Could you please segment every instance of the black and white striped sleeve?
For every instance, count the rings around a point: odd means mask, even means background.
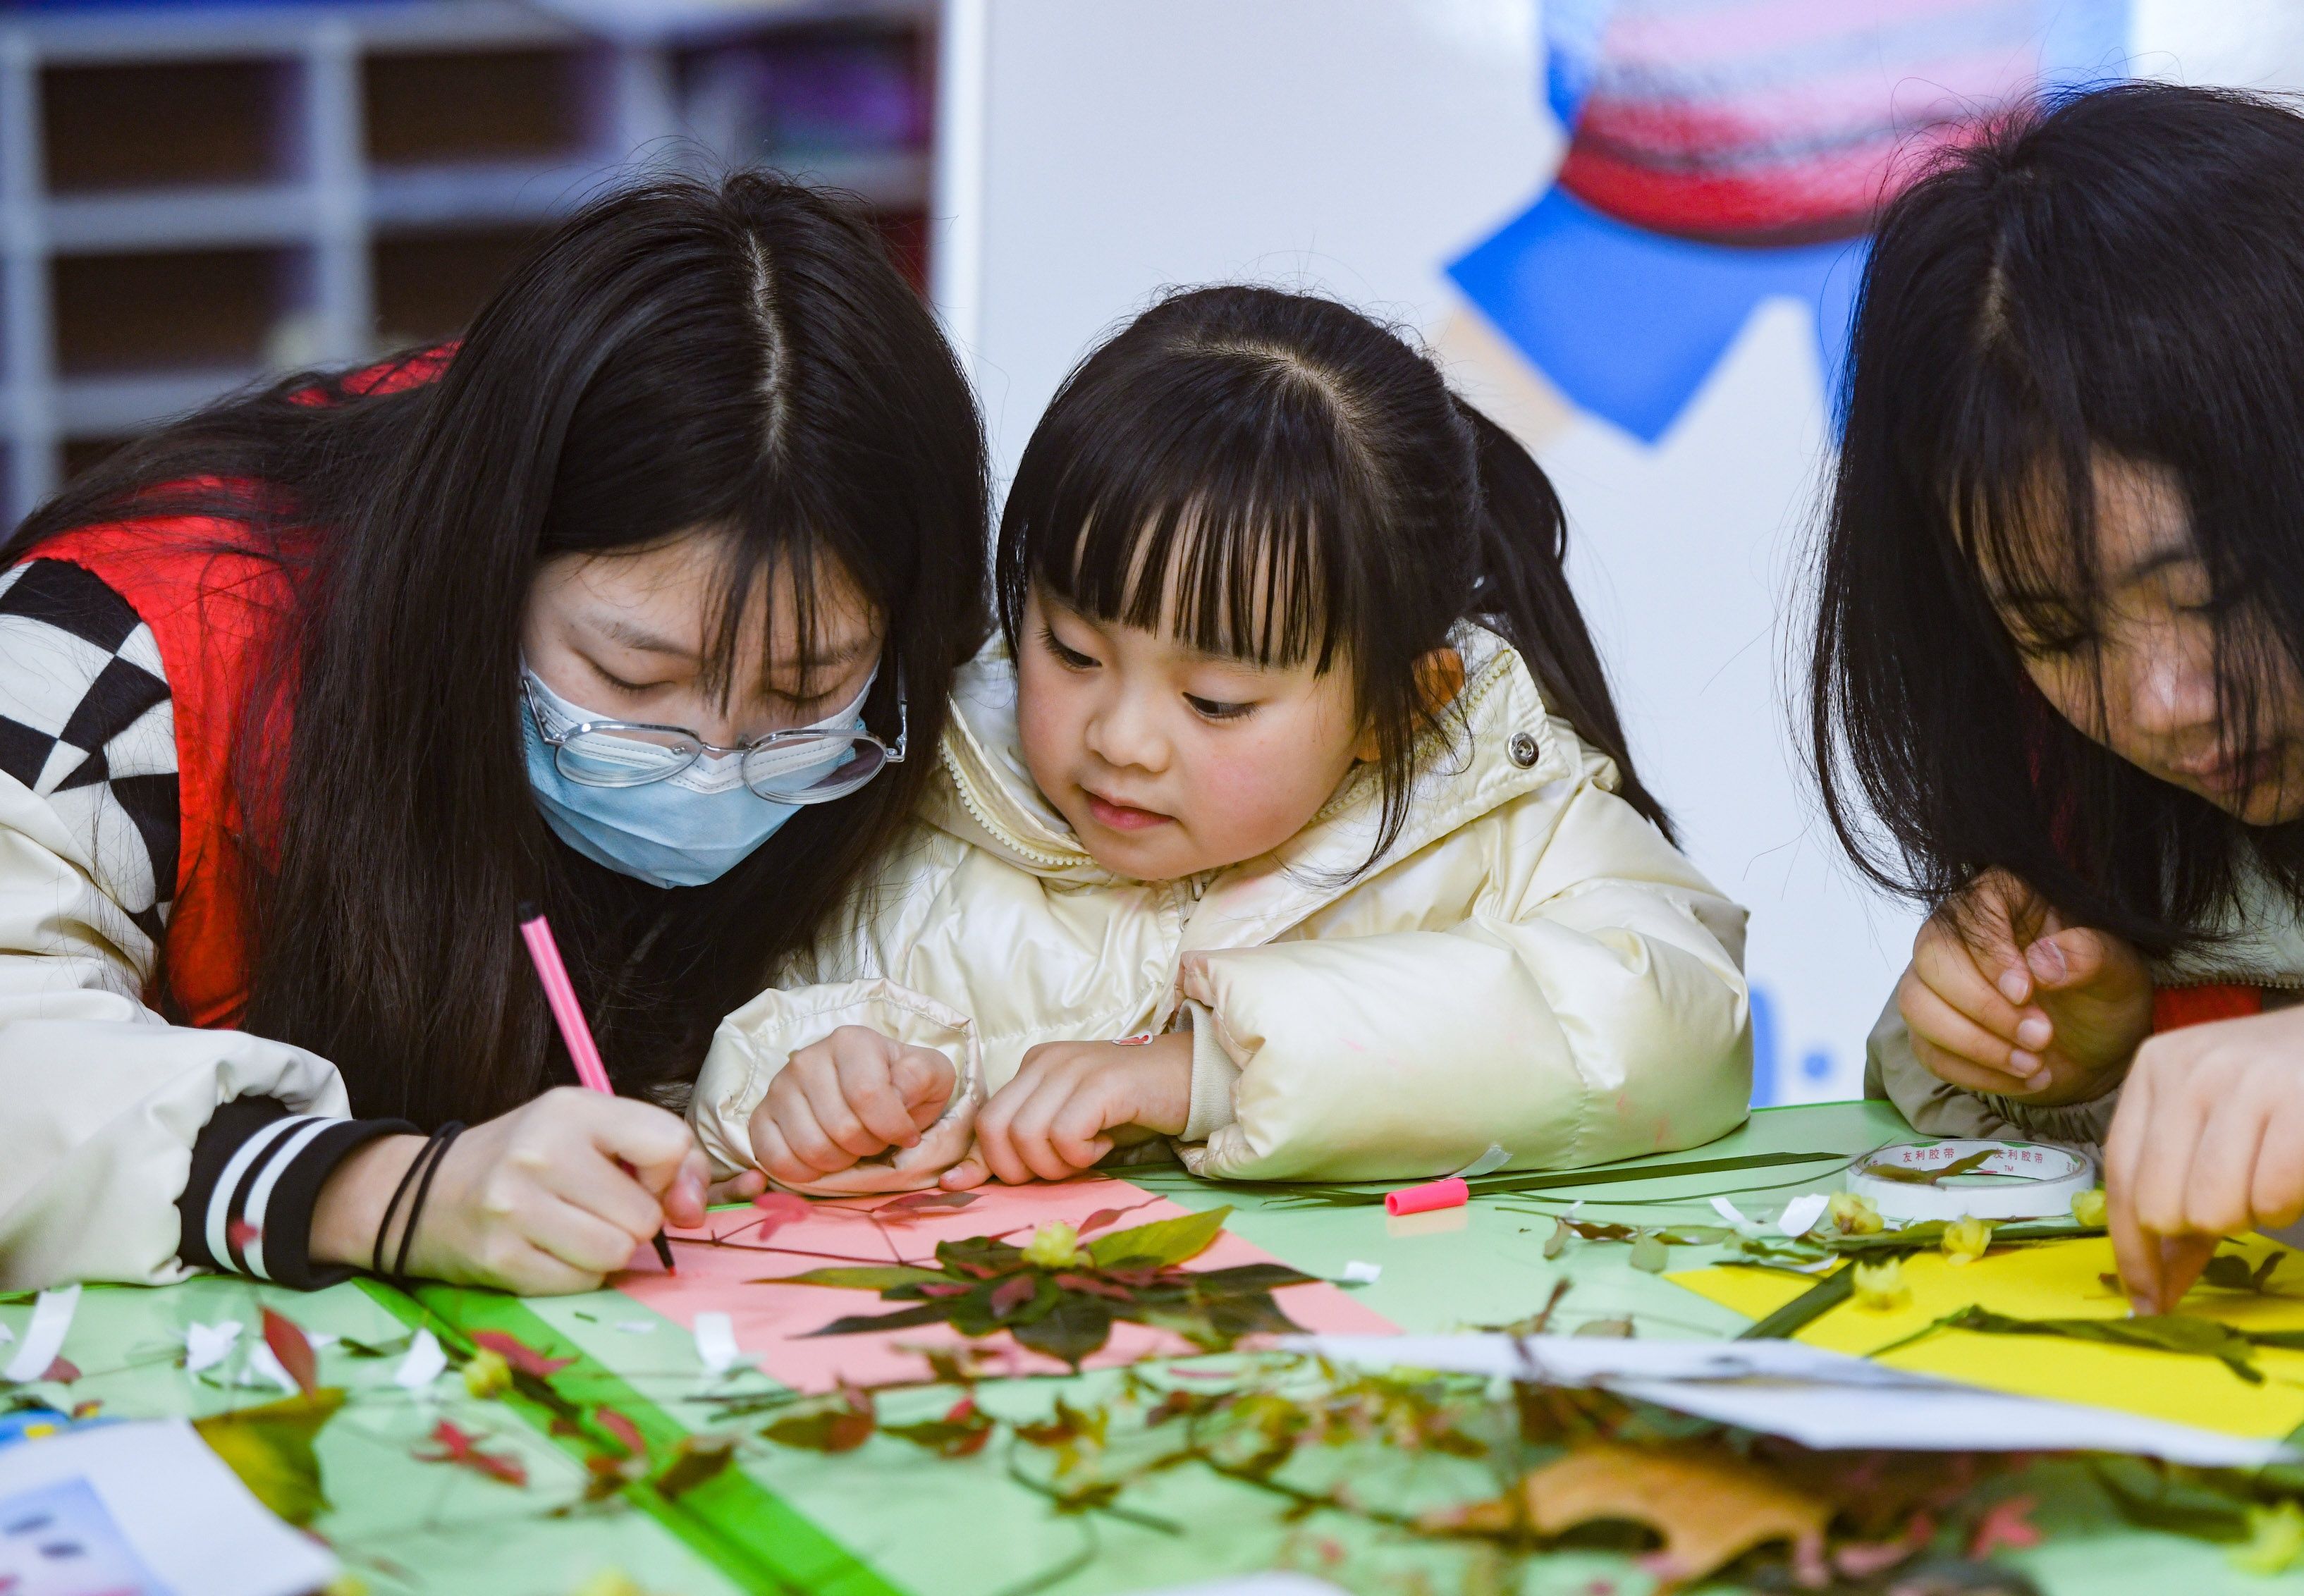
[[[172,700],[157,638],[128,602],[90,570],[65,562],[35,559],[0,573],[0,770],[33,793],[79,842],[97,886],[151,942],[157,958],[175,892],[180,844],[178,765]],[[295,1114],[274,1097],[241,1097],[221,1103],[194,1144],[189,1181],[179,1200],[182,1262],[298,1286],[322,1285],[347,1271],[316,1274],[308,1255],[311,1210],[322,1182],[350,1151],[377,1136],[411,1127],[399,1121],[360,1121]]]

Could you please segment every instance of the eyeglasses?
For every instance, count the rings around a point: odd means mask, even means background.
[[[775,802],[806,805],[843,798],[862,788],[886,765],[904,762],[908,740],[908,710],[901,679],[896,694],[900,731],[893,747],[868,732],[824,729],[799,729],[770,732],[732,747],[712,744],[688,728],[604,720],[578,722],[555,733],[532,688],[523,675],[521,689],[542,740],[554,750],[555,767],[568,780],[588,786],[623,788],[655,783],[677,776],[707,756],[740,756],[742,781],[754,794]]]

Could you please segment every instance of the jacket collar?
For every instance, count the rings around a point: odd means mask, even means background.
[[[1517,652],[1493,632],[1466,622],[1452,638],[1465,659],[1467,683],[1420,754],[1421,769],[1402,830],[1376,865],[1402,858],[1524,792],[1574,773],[1583,755],[1566,727],[1549,720],[1535,683]],[[1067,885],[1115,885],[1124,881],[1097,864],[1030,780],[1017,746],[1015,670],[996,635],[958,676],[940,757],[944,773],[927,799],[930,823],[1043,879]],[[1242,945],[1267,939],[1339,897],[1360,878],[1381,825],[1381,788],[1373,766],[1359,766],[1302,832],[1266,856],[1218,871],[1199,882],[1202,909],[1193,924],[1210,923],[1207,937],[1187,933],[1184,945]]]

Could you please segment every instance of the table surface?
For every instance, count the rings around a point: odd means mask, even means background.
[[[1112,1519],[1063,1516],[1010,1478],[997,1450],[950,1461],[885,1436],[834,1457],[763,1445],[741,1448],[738,1467],[673,1504],[578,1506],[585,1478],[578,1458],[514,1404],[470,1400],[453,1379],[422,1405],[392,1384],[394,1360],[358,1359],[333,1347],[320,1353],[322,1381],[351,1393],[318,1442],[329,1509],[313,1524],[377,1596],[397,1591],[550,1596],[616,1568],[655,1596],[775,1590],[835,1596],[994,1596],[1036,1587],[1055,1596],[1134,1592],[1275,1566],[1293,1534],[1265,1496],[1212,1476],[1176,1474],[1128,1499],[1187,1528],[1181,1533]],[[1229,1228],[1291,1265],[1334,1279],[1353,1260],[1383,1266],[1360,1300],[1407,1331],[1443,1331],[1524,1319],[1568,1279],[1554,1328],[1629,1316],[1643,1338],[1726,1338],[1748,1322],[1653,1274],[1631,1270],[1625,1246],[1580,1246],[1547,1262],[1541,1245],[1572,1187],[1408,1220],[1388,1220],[1380,1208],[1285,1207],[1248,1187],[1212,1187],[1156,1166],[1124,1174],[1188,1208],[1233,1204]],[[89,1288],[66,1348],[83,1375],[70,1392],[115,1417],[207,1414],[266,1398],[195,1381],[181,1367],[184,1326],[233,1318],[253,1326],[268,1303],[310,1330],[374,1341],[402,1335],[415,1305],[385,1288],[357,1282],[308,1295],[215,1277],[163,1289]],[[652,1441],[716,1427],[691,1338],[617,1291],[526,1302],[477,1291],[427,1288],[424,1305],[466,1329],[495,1329],[583,1355],[563,1377],[644,1420]],[[2235,1572],[2216,1548],[2126,1526],[2077,1488],[2061,1492],[2049,1477],[2037,1520],[2050,1533],[2037,1549],[2007,1555],[2048,1593],[2255,1592],[2304,1584],[2304,1575],[2269,1581]],[[1756,1208],[1836,1184],[1832,1165],[1659,1178],[1591,1186],[1582,1217],[1652,1223],[1715,1220],[1707,1198],[1724,1192]],[[1765,1152],[1856,1153],[1917,1137],[1885,1104],[1842,1103],[1763,1110],[1723,1142],[1643,1162],[1659,1167]],[[529,1482],[520,1490],[413,1455],[444,1415],[526,1463]],[[1533,1561],[1522,1596],[1643,1590],[1620,1558],[1571,1552]],[[1000,1381],[978,1391],[983,1407],[1004,1417],[1038,1415],[1077,1384],[1108,1389],[1113,1374]],[[1402,1583],[1394,1570],[1364,1579],[1350,1560],[1330,1576],[1368,1590],[1458,1590],[1469,1577],[1443,1548],[1424,1579]],[[883,1414],[902,1420],[908,1397],[939,1411],[950,1396],[895,1393]],[[1710,1248],[1673,1248],[1675,1270],[1707,1262]],[[30,1307],[0,1307],[0,1322],[21,1334]]]

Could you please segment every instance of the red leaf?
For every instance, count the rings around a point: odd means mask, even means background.
[[[243,1253],[250,1245],[260,1239],[262,1234],[260,1229],[244,1220],[234,1220],[227,1226],[227,1237],[230,1246]]]
[[[506,1333],[496,1331],[473,1332],[471,1338],[475,1345],[498,1354],[515,1372],[540,1378],[547,1377],[574,1364],[576,1357],[548,1358]]]
[[[40,1377],[44,1381],[65,1384],[72,1383],[82,1376],[78,1367],[64,1357],[58,1355],[51,1364]]]
[[[450,1463],[466,1467],[513,1487],[524,1487],[528,1478],[523,1464],[509,1455],[487,1453],[479,1448],[475,1439],[445,1418],[438,1422],[428,1438],[439,1449],[432,1453],[416,1452],[419,1460]]]
[[[591,1415],[595,1423],[612,1436],[631,1456],[644,1457],[647,1451],[646,1443],[637,1427],[627,1416],[605,1406],[596,1406]]]
[[[1097,1278],[1074,1273],[1063,1273],[1054,1277],[1058,1287],[1125,1303],[1131,1303],[1137,1299],[1125,1288]]]
[[[308,1338],[299,1326],[267,1305],[263,1309],[262,1324],[264,1341],[302,1393],[309,1397],[317,1387],[317,1357]]]
[[[1097,1211],[1079,1225],[1076,1233],[1083,1237],[1093,1231],[1113,1223],[1123,1216],[1126,1211],[1110,1208]]]
[[[2043,1533],[2028,1520],[2037,1505],[2037,1499],[2029,1494],[2012,1497],[1993,1506],[1978,1523],[1970,1540],[1967,1554],[1970,1560],[1981,1560],[2000,1549],[2026,1550],[2039,1543]]]
[[[766,1240],[784,1226],[806,1219],[811,1208],[805,1199],[790,1193],[767,1190],[752,1200],[752,1206],[763,1215],[754,1229],[759,1239]]]
[[[973,1288],[957,1283],[942,1283],[929,1282],[922,1284],[917,1288],[923,1297],[936,1298],[964,1295]]]
[[[75,1421],[81,1421],[93,1417],[101,1410],[103,1404],[101,1399],[88,1399],[76,1404],[71,1410],[70,1416]]]
[[[1004,1318],[1033,1299],[1038,1290],[1038,1278],[1029,1273],[1019,1273],[1002,1282],[990,1293],[989,1305],[994,1318]]]
[[[876,1219],[900,1222],[932,1212],[958,1210],[972,1204],[977,1199],[975,1195],[963,1192],[944,1192],[931,1190],[910,1194],[896,1198],[872,1211]]]

